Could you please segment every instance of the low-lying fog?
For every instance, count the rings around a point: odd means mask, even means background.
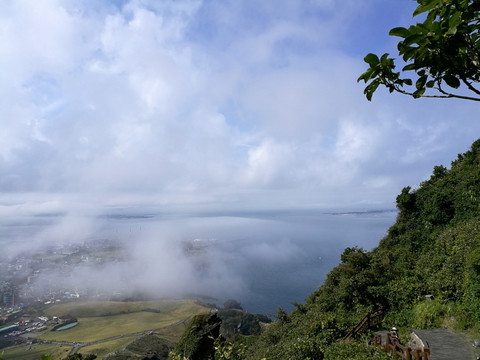
[[[166,216],[158,213],[134,214],[123,211],[94,217],[54,214],[5,219],[0,221],[0,243],[3,255],[14,256],[27,251],[31,253],[59,244],[80,244],[97,240],[113,240],[121,244],[120,259],[100,263],[89,261],[42,271],[35,280],[37,286],[68,286],[78,290],[84,288],[99,288],[103,291],[125,295],[138,293],[162,297],[210,296],[217,300],[207,300],[222,305],[226,298],[235,298],[250,312],[275,313],[279,306],[290,310],[292,301],[303,302],[306,296],[320,285],[331,268],[338,263],[341,252],[348,246],[358,246],[368,249],[376,246],[395,219],[395,211],[342,214],[313,213],[269,213],[215,214],[199,216]]]

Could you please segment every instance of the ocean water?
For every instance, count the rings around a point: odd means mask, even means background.
[[[289,212],[213,214],[189,216],[174,216],[156,213],[150,214],[132,214],[124,212],[92,218],[85,217],[79,218],[58,214],[5,221],[0,221],[0,248],[4,254],[10,249],[33,251],[54,243],[72,243],[95,239],[110,239],[124,243],[131,258],[127,263],[120,263],[95,269],[93,274],[82,269],[72,276],[75,286],[96,282],[101,286],[105,283],[113,287],[146,290],[165,295],[170,293],[212,296],[211,301],[221,306],[226,299],[232,298],[238,300],[246,310],[256,313],[274,314],[279,306],[290,311],[293,307],[290,302],[301,302],[324,281],[326,275],[331,268],[339,263],[341,254],[346,247],[358,246],[368,250],[376,246],[396,218],[396,211],[376,211],[351,213]],[[179,250],[181,244],[194,243],[195,238],[200,245],[198,251],[185,258]]]
[[[228,257],[228,262],[246,283],[247,291],[239,296],[239,300],[247,311],[266,314],[275,313],[279,306],[289,311],[293,309],[291,302],[303,303],[307,296],[322,284],[328,272],[340,262],[340,255],[346,247],[358,246],[368,250],[376,247],[396,218],[396,211],[368,213],[295,215],[280,216],[270,219],[256,228],[257,232],[242,240],[220,243],[221,253]]]

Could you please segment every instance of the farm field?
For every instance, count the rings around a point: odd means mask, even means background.
[[[54,342],[62,342],[62,345],[49,344],[35,345],[33,349],[25,352],[25,346],[8,349],[4,355],[4,360],[17,359],[39,359],[41,354],[49,354],[54,355],[54,359],[62,359],[68,355],[72,346],[63,346],[70,343],[80,345],[78,352],[84,354],[92,353],[97,355],[97,359],[101,359],[106,356],[120,350],[145,334],[155,331],[155,335],[170,342],[176,342],[183,331],[186,323],[192,316],[204,312],[208,312],[210,308],[194,300],[157,300],[153,301],[135,301],[131,302],[109,301],[87,301],[56,304],[44,310],[45,315],[49,317],[71,316],[78,319],[78,325],[70,329],[62,331],[44,331],[37,334],[37,339],[41,341]]]
[[[54,305],[44,311],[47,316],[51,317],[55,316],[70,315],[79,318],[105,316],[145,311],[168,313],[176,314],[191,310],[196,311],[199,307],[206,308],[193,300],[154,300],[152,301],[88,301],[63,303]]]
[[[177,301],[153,301],[131,302],[93,302],[60,304],[51,307],[45,312],[49,316],[58,316],[69,315],[77,318],[79,323],[76,327],[65,331],[50,331],[42,333],[38,338],[42,340],[52,340],[66,342],[74,342],[89,343],[120,336],[149,331],[169,326],[188,319],[194,315],[210,309],[192,300],[179,300]]]
[[[167,314],[159,314],[147,312],[136,312],[127,314],[82,318],[78,318],[79,324],[71,329],[63,331],[51,331],[45,332],[38,338],[42,340],[52,340],[64,342],[74,342],[89,343],[120,336],[154,330],[171,325],[184,319]]]

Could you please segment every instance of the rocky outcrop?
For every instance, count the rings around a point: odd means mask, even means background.
[[[180,340],[175,347],[175,353],[189,359],[204,360],[214,359],[214,342],[220,335],[221,319],[216,314],[204,314],[195,316],[190,322]]]

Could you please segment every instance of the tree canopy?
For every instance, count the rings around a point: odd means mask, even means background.
[[[425,20],[407,28],[397,27],[390,30],[389,35],[403,38],[398,44],[398,51],[405,64],[401,71],[396,71],[395,59],[390,57],[388,53],[378,56],[371,53],[365,56],[364,60],[370,67],[357,79],[368,84],[363,91],[369,101],[380,85],[384,86],[391,92],[397,92],[418,98],[423,97],[448,98],[457,98],[469,100],[480,101],[480,90],[477,85],[480,81],[480,0],[417,0],[419,5],[413,13],[413,17],[422,16]],[[403,76],[408,73],[412,74],[412,78]]]

